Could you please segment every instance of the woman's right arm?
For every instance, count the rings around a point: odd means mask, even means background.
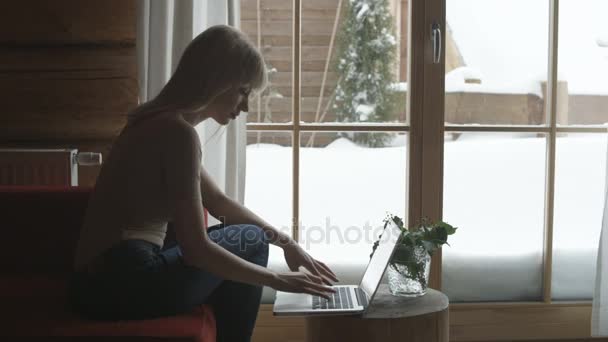
[[[203,209],[200,201],[192,200],[181,200],[175,205],[174,226],[177,241],[182,251],[184,261],[190,265],[210,272],[224,279],[256,285],[265,285],[281,291],[307,293],[328,298],[327,294],[334,291],[329,287],[324,285],[320,277],[302,272],[286,272],[278,273],[242,259],[210,240],[204,227],[203,218]]]
[[[330,288],[324,285],[320,277],[301,272],[293,272],[277,273],[268,269],[244,260],[228,251],[209,239],[204,226],[201,187],[201,152],[199,138],[194,128],[184,121],[175,120],[167,122],[163,128],[166,139],[164,143],[165,149],[161,151],[166,182],[168,200],[177,240],[182,252],[184,260],[187,264],[210,272],[224,279],[257,285],[266,285],[281,291],[292,292],[303,292],[322,296],[327,298],[327,292],[334,292]]]

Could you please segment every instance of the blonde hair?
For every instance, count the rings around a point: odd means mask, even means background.
[[[232,27],[224,25],[217,25],[209,28],[192,40],[184,51],[173,75],[158,95],[152,100],[140,106],[129,114],[129,122],[167,112],[176,113],[187,113],[204,109],[217,96],[230,88],[246,84],[250,86],[253,92],[260,91],[265,87],[267,80],[265,64],[260,53],[250,42],[244,34]]]

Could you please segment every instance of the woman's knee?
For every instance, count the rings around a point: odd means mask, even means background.
[[[241,245],[245,252],[249,260],[263,266],[267,265],[269,249],[269,241],[268,236],[263,229],[256,225],[246,224],[248,225],[241,225]]]
[[[255,225],[245,224],[238,224],[229,226],[209,232],[209,237],[224,248],[239,256],[244,259],[261,265],[266,266],[268,255],[268,248],[269,239],[262,228]]]

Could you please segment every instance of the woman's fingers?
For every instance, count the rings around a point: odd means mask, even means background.
[[[282,291],[306,293],[323,297],[329,300],[329,293],[333,293],[336,291],[331,287],[324,285],[322,281],[323,278],[307,272],[295,272],[283,274],[281,277],[283,278],[282,285],[277,284],[277,289]]]
[[[317,276],[321,278],[324,283],[328,285],[332,285],[332,281],[333,282],[339,281],[335,275],[325,266],[320,262],[316,260],[312,259],[311,264],[305,266],[308,269]]]
[[[322,275],[321,273],[315,264],[315,260],[311,257],[309,257],[306,264],[305,263],[305,268],[313,274],[322,279],[323,280],[325,280]]]
[[[314,283],[318,284],[322,283],[322,278],[314,274],[303,272],[302,272],[305,276],[306,280],[307,280]]]
[[[323,292],[310,288],[304,288],[304,292],[308,294],[321,297],[327,299],[325,300],[330,300],[330,298],[327,292]]]
[[[323,285],[322,280],[323,278],[310,273],[302,272],[300,273],[304,275],[304,278],[301,278],[301,280],[304,284],[303,285],[308,287],[315,288],[315,289],[327,292],[336,292],[333,288],[329,286]]]
[[[321,284],[320,283],[308,280],[304,280],[304,284],[302,284],[306,287],[312,288],[320,291],[327,292],[336,292],[334,291],[336,290],[331,287]]]
[[[334,281],[337,282],[340,280],[337,277],[326,264],[317,260],[315,260],[319,269],[328,277]]]
[[[309,273],[305,273],[308,275],[310,280],[318,284],[323,284],[331,286],[333,285],[331,281],[326,277],[322,275],[317,275]]]
[[[318,272],[315,275],[324,283],[331,286],[332,285],[332,278],[329,276],[328,276],[326,271],[324,270],[319,266],[314,269]]]
[[[315,276],[314,280],[318,283],[323,283],[331,286],[332,284],[330,280],[330,279],[325,276],[320,272],[312,274]]]
[[[338,281],[337,277],[334,276],[332,272],[325,269],[323,264],[311,257],[306,261],[308,261],[304,266],[308,271],[317,276],[322,280],[322,282],[328,285],[332,285],[332,281]]]
[[[335,282],[339,282],[339,280],[335,274],[323,263],[317,260],[314,261],[317,263],[317,267],[321,272],[323,275],[325,277]]]

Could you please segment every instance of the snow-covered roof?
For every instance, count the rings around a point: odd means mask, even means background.
[[[466,70],[455,69],[452,75],[448,74],[445,88],[449,91],[475,91],[499,93],[533,93],[540,94],[540,83],[547,79],[548,51],[549,1],[531,0],[447,0],[447,22],[453,34],[453,38],[466,65]],[[559,79],[567,81],[569,94],[595,94],[608,95],[608,23],[606,16],[608,9],[608,0],[570,0],[560,2],[558,61]],[[462,76],[470,72],[480,76],[482,84],[465,84]]]

